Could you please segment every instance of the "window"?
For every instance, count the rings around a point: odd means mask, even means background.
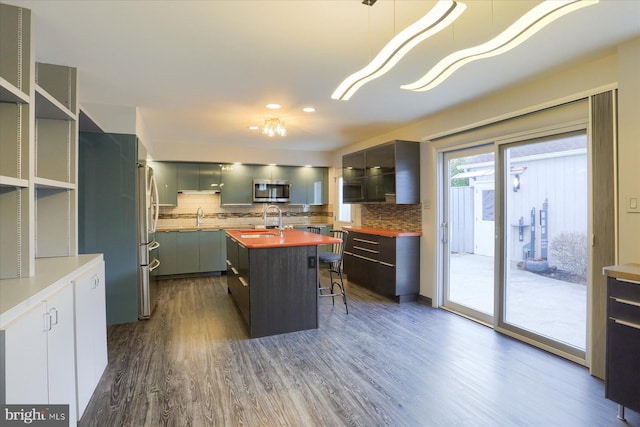
[[[337,190],[338,196],[338,222],[351,222],[351,204],[342,204],[343,196],[343,178],[338,176],[338,192]]]

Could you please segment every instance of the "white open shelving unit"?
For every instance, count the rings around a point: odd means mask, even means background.
[[[0,279],[11,279],[35,275],[35,258],[77,256],[77,182],[78,126],[77,73],[75,68],[55,64],[35,63],[31,41],[31,17],[28,9],[2,4],[0,12],[0,237]]]

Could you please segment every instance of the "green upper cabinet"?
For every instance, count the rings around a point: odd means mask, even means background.
[[[254,165],[254,179],[266,179],[282,181],[290,181],[290,173],[291,167],[284,166],[270,165]]]
[[[232,164],[223,165],[221,173],[221,196],[220,200],[222,205],[247,205],[253,203],[253,196],[252,191],[254,175],[254,166],[250,165]]]
[[[162,205],[177,205],[178,173],[176,163],[166,162],[152,162],[151,165],[154,171],[154,175],[157,183],[159,196],[159,203]]]
[[[199,166],[199,190],[207,190],[220,191],[221,173],[222,165],[215,163],[201,163]]]
[[[177,169],[178,173],[178,191],[189,190],[194,190],[196,191],[200,189],[200,165],[197,163],[178,163]]]
[[[290,204],[301,204],[320,205],[328,203],[328,172],[327,168],[297,167],[291,167],[290,174],[291,189],[290,200]]]

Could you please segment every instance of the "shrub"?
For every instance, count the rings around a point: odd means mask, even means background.
[[[586,280],[587,276],[588,262],[588,241],[586,233],[574,232],[563,232],[556,236],[551,242],[550,247],[551,253],[557,263],[558,268],[574,274],[582,279]]]

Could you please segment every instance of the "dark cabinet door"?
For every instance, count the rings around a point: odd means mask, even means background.
[[[365,154],[366,176],[374,175],[378,175],[390,173],[395,173],[395,144],[391,143],[376,147],[367,150]]]

